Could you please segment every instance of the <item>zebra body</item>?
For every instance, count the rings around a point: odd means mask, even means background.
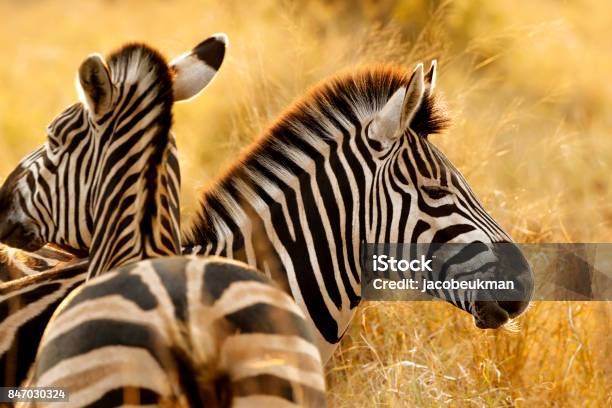
[[[173,98],[173,80],[170,69],[161,55],[142,44],[130,44],[112,54],[107,63],[100,55],[91,55],[79,67],[77,88],[84,102],[72,105],[54,119],[48,128],[48,141],[22,160],[3,185],[0,204],[8,213],[0,229],[7,244],[23,244],[24,249],[34,249],[47,241],[81,250],[89,250],[88,277],[127,263],[154,256],[175,255],[180,249],[179,199],[180,177],[174,139],[170,132]],[[0,331],[2,338],[0,349],[1,378],[6,385],[17,385],[22,382],[35,355],[37,345],[48,320],[57,306],[69,292],[83,282],[80,266],[70,269],[65,277],[53,273],[31,279],[27,287],[12,292],[10,283],[0,300],[4,305]],[[39,223],[32,223],[32,219],[45,220]],[[17,211],[15,203],[24,203]]]
[[[440,131],[447,121],[435,98],[436,67],[433,63],[426,75],[421,64],[411,73],[397,68],[377,67],[358,71],[325,81],[283,114],[230,171],[220,178],[214,187],[204,192],[199,217],[183,239],[184,254],[217,255],[241,260],[263,272],[294,297],[314,329],[324,362],[328,359],[344,333],[360,300],[361,266],[359,256],[366,242],[428,242],[485,243],[510,241],[509,237],[482,207],[460,173],[428,139],[428,134]],[[533,289],[533,278],[526,262],[511,266],[503,264],[505,254],[490,253],[488,276],[496,280],[509,276],[519,282],[524,301],[502,304],[493,301],[479,304],[459,294],[433,293],[471,314],[480,328],[498,327],[525,310]],[[474,274],[480,266],[473,264]]]
[[[325,405],[324,382],[319,352],[302,312],[289,295],[277,288],[263,275],[241,263],[223,258],[180,257],[137,262],[105,274],[77,288],[60,306],[44,335],[30,385],[68,388],[71,407],[99,404],[105,406],[134,405],[189,406],[299,406],[320,407]]]

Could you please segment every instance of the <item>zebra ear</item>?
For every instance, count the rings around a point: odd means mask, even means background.
[[[423,64],[418,64],[410,80],[403,103],[400,128],[403,133],[409,125],[420,107],[423,101],[425,88],[424,79]]]
[[[435,59],[431,61],[430,69],[429,70],[425,76],[425,84],[427,92],[427,96],[433,94],[436,85],[437,77],[437,62]]]
[[[112,98],[112,83],[109,71],[102,57],[97,54],[91,54],[80,66],[78,72],[78,79],[77,90],[82,100],[94,114],[99,115],[106,112],[110,109]]]
[[[229,40],[225,34],[220,33],[212,36],[199,44],[189,52],[173,60],[170,64],[170,68],[174,71],[175,75],[173,87],[174,101],[185,101],[195,97],[209,84],[217,72],[221,65],[225,55],[225,50]]]
[[[422,103],[425,89],[424,82],[423,65],[419,64],[416,68],[409,82],[408,87],[401,87],[393,94],[375,118],[373,124],[371,137],[379,139],[395,140],[403,135]]]

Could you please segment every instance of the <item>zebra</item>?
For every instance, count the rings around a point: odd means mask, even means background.
[[[436,94],[437,65],[434,61],[426,74],[421,63],[411,72],[400,67],[372,66],[338,75],[322,82],[286,110],[243,156],[202,195],[201,205],[194,223],[183,235],[183,254],[222,256],[242,261],[260,270],[293,296],[312,326],[324,362],[328,360],[347,328],[361,300],[361,270],[360,255],[365,244],[377,242],[412,243],[487,243],[507,242],[506,251],[496,251],[495,247],[483,245],[480,252],[488,254],[472,261],[469,269],[460,271],[466,277],[480,273],[489,278],[512,278],[517,284],[517,301],[502,302],[467,299],[468,294],[443,292],[434,294],[472,315],[479,328],[496,328],[525,311],[533,292],[533,277],[528,264],[503,228],[486,212],[460,173],[427,136],[445,131],[449,120]],[[506,260],[511,257],[520,260],[512,265]]]
[[[427,136],[447,128],[449,120],[436,94],[437,64],[434,60],[426,74],[421,63],[411,73],[399,67],[380,66],[368,67],[325,80],[283,113],[233,167],[202,195],[198,215],[183,239],[184,253],[212,254],[241,260],[263,271],[294,297],[312,324],[324,361],[328,360],[347,328],[361,299],[362,266],[360,256],[366,243],[484,243],[472,255],[468,270],[448,268],[450,278],[458,272],[467,277],[482,273],[485,279],[513,279],[517,284],[515,301],[498,302],[469,299],[470,293],[436,292],[432,294],[470,313],[479,328],[496,328],[525,311],[533,292],[533,276],[529,265],[507,233],[484,209],[462,175]],[[458,262],[458,258],[445,260],[448,267]],[[489,243],[507,243],[501,249]]]
[[[178,195],[180,178],[174,140],[170,132],[172,98],[177,95],[170,68],[161,55],[144,44],[130,44],[110,55],[108,66],[100,56],[87,58],[78,70],[85,101],[83,112],[97,123],[100,118],[124,118],[132,129],[117,131],[129,125],[114,125],[100,135],[95,127],[81,137],[92,143],[100,137],[98,150],[108,153],[110,164],[103,160],[91,166],[91,179],[107,179],[113,175],[112,165],[121,165],[119,176],[129,179],[131,174],[148,176],[144,183],[136,179],[100,191],[98,201],[114,204],[105,211],[93,211],[92,225],[130,213],[134,216],[114,222],[124,233],[107,232],[104,240],[98,240],[94,231],[89,252],[99,254],[98,244],[110,249],[97,258],[91,257],[88,270],[90,276],[94,260],[100,259],[93,277],[73,291],[58,307],[46,328],[32,372],[25,385],[64,386],[70,394],[70,406],[144,404],[192,406],[206,404],[252,405],[266,403],[296,406],[321,406],[325,404],[322,363],[310,329],[300,309],[288,294],[271,284],[270,280],[242,263],[224,258],[167,258],[137,262],[139,258],[167,256],[170,251],[181,254],[178,226]],[[54,127],[53,138],[69,141],[71,125]],[[121,256],[124,247],[137,242],[145,249],[130,257]],[[69,166],[57,166],[47,172],[60,179],[70,175]],[[125,143],[140,147],[113,159],[112,149],[120,150]],[[118,89],[120,103],[109,103],[104,96],[112,88]],[[213,38],[214,53],[225,48],[225,39]],[[80,150],[65,151],[67,162]],[[82,113],[70,106],[69,111],[78,117]],[[82,187],[96,189],[97,185],[93,183]],[[114,108],[99,108],[100,102]],[[153,199],[148,199],[149,192],[155,192]]]
[[[92,54],[79,67],[77,89],[84,102],[69,107],[51,122],[46,143],[24,159],[5,181],[0,205],[3,211],[0,233],[5,243],[34,251],[46,241],[77,250],[88,250],[93,244],[89,262],[78,261],[65,267],[11,282],[0,287],[0,378],[5,385],[17,385],[23,380],[33,359],[43,331],[53,311],[65,296],[84,281],[86,277],[132,261],[156,256],[175,255],[180,249],[179,205],[180,175],[174,138],[170,131],[172,102],[194,98],[212,79],[224,58],[226,37],[220,33],[207,39],[169,64],[149,64],[164,58],[145,44],[128,44],[119,52],[112,54],[107,63],[100,55]],[[46,222],[33,224],[30,220],[34,216]],[[27,204],[18,211],[13,210],[18,202]],[[137,213],[138,205],[144,209]],[[74,178],[68,183],[67,176]]]
[[[56,117],[47,128],[47,142],[22,160],[4,182],[1,206],[4,217],[0,229],[2,241],[11,246],[30,251],[39,250],[47,241],[79,251],[89,251],[89,277],[95,277],[102,270],[108,270],[111,263],[118,264],[145,257],[171,255],[180,251],[179,211],[178,207],[180,178],[173,136],[168,132],[172,119],[170,108],[174,102],[194,98],[212,79],[223,59],[226,39],[223,34],[205,40],[188,53],[171,62],[170,66],[150,65],[151,71],[143,75],[141,65],[158,56],[141,44],[127,44],[123,52],[113,53],[107,63],[99,54],[91,54],[79,67],[77,90],[83,102],[71,105]],[[153,179],[162,160],[169,168],[167,174],[159,180]],[[131,209],[132,202],[147,202],[146,211],[137,215]],[[166,77],[154,69],[172,71],[165,83],[158,82]],[[136,236],[146,236],[146,241],[138,242]],[[173,143],[165,144],[165,138],[171,138]],[[58,178],[57,173],[66,175],[64,179]],[[102,172],[94,172],[95,168],[104,168]],[[109,247],[111,241],[116,247]]]

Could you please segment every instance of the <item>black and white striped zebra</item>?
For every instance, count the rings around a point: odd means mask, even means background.
[[[433,242],[486,243],[511,241],[503,229],[486,213],[461,175],[426,136],[443,129],[447,121],[435,98],[436,68],[434,63],[426,76],[420,64],[412,74],[397,68],[376,67],[333,78],[322,83],[294,105],[258,140],[250,151],[204,195],[198,219],[183,243],[185,253],[214,254],[242,260],[267,274],[293,296],[315,328],[324,361],[328,359],[347,327],[360,300],[361,265],[359,257],[365,242]],[[492,278],[510,277],[521,285],[517,290],[524,300],[506,303],[469,301],[463,296],[436,294],[471,313],[480,328],[498,327],[525,310],[533,289],[533,278],[525,259],[517,265],[507,265],[505,253],[495,253],[489,248],[486,274]],[[470,265],[481,274],[478,262]]]
[[[483,208],[461,174],[426,137],[445,128],[447,120],[435,97],[436,67],[435,61],[426,75],[421,64],[411,73],[396,68],[374,67],[326,80],[285,112],[228,173],[221,177],[213,188],[204,192],[198,218],[183,243],[189,252],[220,255],[245,261],[270,276],[295,298],[315,327],[324,361],[328,358],[343,335],[360,301],[361,253],[364,243],[446,243],[474,243],[511,242],[510,238]],[[489,253],[470,264],[470,269],[459,269],[464,276],[481,273],[483,278],[498,279],[511,278],[518,283],[516,302],[483,302],[466,299],[466,293],[434,293],[440,297],[471,313],[480,328],[497,328],[526,309],[533,290],[533,277],[528,264],[514,245],[506,246],[508,254],[483,244],[480,250]],[[509,255],[520,261],[510,265],[504,261]],[[484,271],[479,267],[487,263]]]
[[[325,404],[322,366],[318,349],[302,312],[288,294],[273,286],[267,278],[239,262],[218,258],[168,258],[134,263],[138,257],[162,256],[166,253],[145,251],[129,258],[112,256],[123,245],[124,234],[109,234],[102,244],[111,249],[97,272],[104,275],[90,280],[72,292],[59,307],[46,329],[32,373],[25,385],[64,387],[70,395],[70,406],[143,404],[191,406],[210,405],[256,406],[263,403],[285,406],[321,406]],[[178,202],[164,196],[180,189],[174,142],[168,123],[172,103],[152,95],[148,99],[135,93],[134,98],[152,101],[134,109],[130,116],[149,119],[144,127],[132,122],[134,127],[144,129],[133,136],[128,132],[114,134],[100,141],[100,151],[112,150],[114,145],[129,141],[141,147],[120,158],[133,166],[125,173],[146,174],[152,183],[119,183],[111,196],[99,199],[104,202],[118,196],[117,203],[106,212],[95,212],[92,221],[93,225],[127,211],[135,215],[121,225],[134,242],[151,242],[164,231],[162,225],[168,222],[168,214],[178,207]],[[110,56],[109,72],[135,70],[128,81],[139,90],[142,80],[149,87],[147,92],[165,94],[172,81],[170,69],[160,55],[145,45],[129,45]],[[105,80],[90,80],[91,87],[84,90],[88,100],[105,92]],[[167,247],[180,254],[180,234],[172,229]],[[105,68],[97,63],[80,69],[80,76],[98,75]],[[66,167],[57,166],[45,175],[60,178],[70,176]],[[103,162],[92,166],[93,178],[101,178],[109,166]],[[143,198],[147,190],[162,191],[162,198],[153,202]],[[143,158],[142,152],[151,148],[167,153]],[[155,208],[148,220],[145,228],[139,228],[151,207]],[[93,238],[90,253],[98,253],[98,241]],[[124,267],[107,273],[106,269],[130,263]],[[146,129],[152,129],[156,137],[148,137]],[[89,133],[82,137],[95,139],[98,135]],[[57,130],[54,135],[63,136],[65,130]],[[84,110],[97,109],[89,103]],[[112,64],[120,60],[125,66]],[[113,80],[119,89],[123,84]]]
[[[94,276],[111,268],[141,259],[180,253],[179,195],[180,189],[180,174],[174,138],[170,131],[173,101],[192,98],[208,84],[221,64],[225,52],[226,36],[216,35],[202,42],[191,51],[168,64],[158,52],[143,44],[129,44],[111,55],[107,62],[99,54],[88,57],[79,67],[77,88],[84,102],[72,105],[54,119],[49,127],[47,143],[22,160],[3,185],[0,200],[3,216],[0,229],[4,242],[33,250],[47,242],[90,252],[88,275]],[[69,292],[84,281],[83,263],[78,261],[63,272],[52,271],[7,284],[0,288],[0,365],[3,384],[16,385],[25,377],[43,330],[54,309]]]

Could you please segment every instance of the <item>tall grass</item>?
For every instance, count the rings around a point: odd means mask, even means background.
[[[432,138],[464,174],[489,211],[520,242],[612,242],[612,136],[612,86],[606,77],[612,70],[612,55],[609,51],[612,15],[605,0],[491,2],[464,0],[453,1],[309,2],[261,0],[192,1],[4,1],[0,2],[0,45],[3,61],[0,65],[0,175],[6,175],[20,158],[45,139],[45,126],[63,107],[77,100],[73,87],[77,65],[92,51],[106,53],[127,40],[146,40],[172,58],[215,31],[226,31],[232,43],[219,77],[199,99],[175,108],[175,126],[184,177],[183,197],[186,220],[194,210],[198,190],[208,182],[288,104],[313,84],[340,70],[378,62],[402,64],[407,67],[437,57],[440,63],[439,89],[444,92],[455,123],[448,133]],[[520,330],[481,331],[473,327],[470,317],[443,303],[366,303],[327,368],[331,406],[611,406],[611,303],[540,302],[518,320]]]

